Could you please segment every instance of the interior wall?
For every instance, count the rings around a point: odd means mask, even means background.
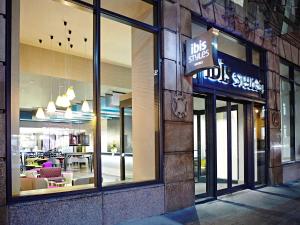
[[[52,77],[74,81],[79,81],[93,83],[93,64],[92,59],[85,58],[72,55],[67,55],[63,53],[55,51],[51,51],[46,49],[23,44],[20,44],[20,70],[22,75],[27,74]],[[127,67],[122,66],[104,62],[101,62],[101,82],[102,86],[109,86],[113,89],[114,88],[131,89],[131,69]]]
[[[153,58],[154,44],[153,37],[151,34],[141,30],[136,29],[132,29],[132,48],[133,52],[132,59],[132,104],[133,110],[132,114],[133,122],[132,120],[133,158],[133,172],[134,180],[151,180],[155,179],[155,123],[154,86],[154,69],[153,67],[154,63]]]

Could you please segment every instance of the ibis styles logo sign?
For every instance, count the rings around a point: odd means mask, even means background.
[[[205,69],[211,68],[217,66],[216,59],[216,38],[213,34],[212,29],[208,31],[203,33],[198,37],[187,41],[186,42],[186,75],[192,75]]]

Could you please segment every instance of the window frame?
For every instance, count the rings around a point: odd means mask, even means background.
[[[89,9],[93,15],[93,111],[98,115],[94,135],[95,140],[94,159],[94,167],[95,187],[90,189],[86,189],[46,194],[42,194],[27,196],[12,196],[11,143],[11,73],[11,62],[15,59],[12,59],[11,54],[12,43],[11,42],[12,20],[12,5],[11,1],[7,1],[6,8],[7,13],[6,28],[6,52],[7,66],[5,75],[6,85],[5,105],[7,110],[6,113],[6,153],[7,157],[6,164],[6,187],[7,204],[13,204],[19,202],[24,202],[38,200],[61,197],[87,193],[98,193],[106,191],[134,187],[139,187],[147,185],[159,184],[163,183],[163,171],[162,166],[163,162],[162,143],[162,133],[163,127],[161,122],[162,112],[161,72],[161,65],[160,61],[161,53],[160,41],[161,43],[160,27],[161,9],[160,11],[161,0],[141,0],[153,5],[153,25],[148,24],[105,9],[101,8],[101,0],[93,0],[93,4],[87,2],[83,0],[66,0],[71,3]],[[101,42],[100,34],[101,16],[105,16],[118,22],[152,33],[154,37],[154,71],[156,75],[154,87],[155,87],[155,120],[158,130],[158,134],[156,135],[155,154],[156,179],[151,181],[134,182],[123,184],[118,184],[111,186],[102,187],[101,150],[101,121],[100,117],[101,109],[101,93],[100,91],[101,85],[100,81],[101,75],[100,69],[101,65],[100,50]]]
[[[296,134],[295,122],[296,124],[295,115],[295,88],[296,84],[299,88],[300,87],[300,83],[295,81],[294,76],[294,72],[295,70],[300,71],[300,68],[294,64],[285,60],[286,59],[281,58],[280,60],[280,64],[283,64],[289,67],[289,72],[288,77],[285,76],[280,74],[280,80],[284,80],[288,82],[289,82],[291,90],[290,101],[290,135],[291,141],[290,139],[291,145],[290,151],[291,157],[291,159],[287,161],[283,161],[281,159],[281,165],[293,163],[300,162],[300,158],[296,160],[296,144],[295,137],[296,139],[295,132]],[[281,130],[282,128],[282,120],[281,122]],[[280,90],[281,92],[281,87]]]

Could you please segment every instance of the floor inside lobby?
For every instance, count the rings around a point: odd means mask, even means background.
[[[120,225],[192,225],[246,225],[251,225],[255,224],[260,225],[296,225],[300,225],[300,179],[299,181],[276,187],[267,187],[255,190],[245,190],[228,195],[223,196],[218,198],[218,200],[196,205],[196,206],[164,215],[121,223]]]

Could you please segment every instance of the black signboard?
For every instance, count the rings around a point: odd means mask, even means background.
[[[219,51],[217,54],[218,67],[204,70],[198,73],[196,79],[194,79],[194,84],[197,86],[202,86],[213,89],[229,92],[235,94],[241,94],[245,96],[250,97],[262,98],[264,95],[264,80],[259,68],[243,61],[230,56]]]
[[[188,76],[193,75],[198,72],[208,68],[211,68],[217,66],[216,61],[216,54],[217,38],[214,34],[214,28],[211,28],[210,30],[199,35],[200,36],[186,41],[186,68],[185,75]]]

